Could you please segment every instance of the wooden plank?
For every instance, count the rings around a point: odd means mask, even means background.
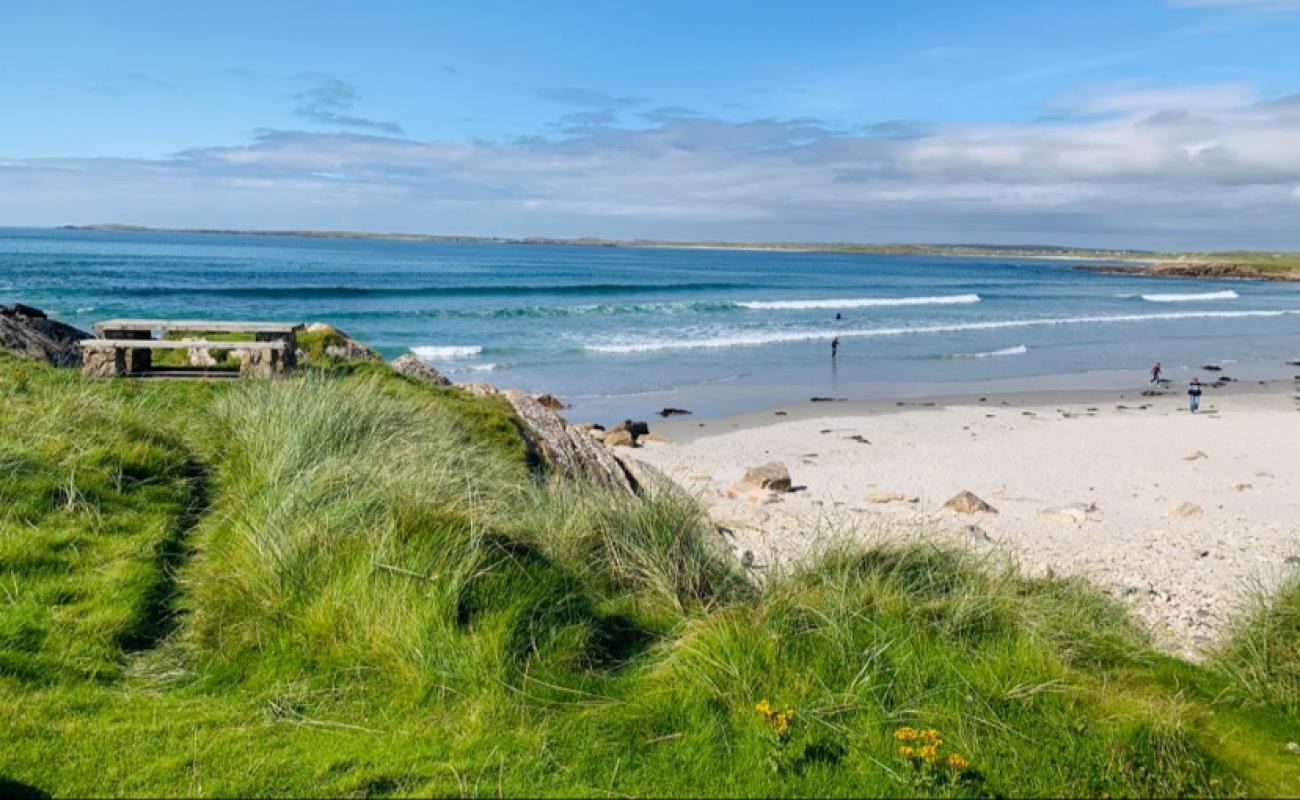
[[[111,319],[98,323],[94,326],[97,333],[101,334],[105,331],[195,331],[219,333],[263,333],[286,334],[299,332],[306,327],[301,323],[291,323],[246,321],[192,320],[140,319]]]
[[[165,340],[90,339],[79,341],[82,348],[103,349],[181,349],[198,348],[222,350],[278,350],[285,348],[285,343],[279,342],[212,341],[196,339],[188,340]]]

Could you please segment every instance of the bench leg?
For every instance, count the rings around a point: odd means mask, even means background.
[[[256,333],[255,340],[259,342],[282,342],[284,347],[281,356],[283,364],[283,371],[287,372],[295,369],[297,365],[296,352],[296,334],[266,333]]]
[[[127,362],[126,353],[121,349],[116,348],[110,349],[86,349],[83,353],[83,376],[98,378],[112,378],[127,375]]]
[[[284,374],[286,370],[286,353],[291,352],[291,347],[285,347],[268,350],[250,350],[240,351],[240,376],[246,378],[271,378]]]
[[[126,350],[125,355],[126,360],[125,365],[127,372],[131,374],[137,374],[148,372],[152,367],[152,351],[148,349],[133,349]]]

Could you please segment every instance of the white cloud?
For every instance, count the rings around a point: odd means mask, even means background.
[[[909,135],[880,137],[831,129],[814,121],[752,120],[744,122],[664,115],[637,129],[591,125],[549,139],[533,138],[504,143],[269,131],[245,145],[199,148],[162,160],[84,159],[9,160],[0,163],[0,180],[15,189],[0,194],[0,219],[43,224],[110,220],[173,225],[224,225],[258,227],[336,227],[479,233],[778,239],[1047,241],[1165,247],[1233,246],[1294,247],[1296,185],[1300,180],[1300,99],[1260,102],[1246,84],[1155,88],[1126,85],[1091,91],[1056,104],[1064,115],[1046,123],[909,126]]]

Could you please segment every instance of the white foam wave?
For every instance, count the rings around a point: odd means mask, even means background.
[[[992,351],[955,355],[954,358],[974,358],[978,359],[982,358],[1026,354],[1028,351],[1028,347],[1022,344]]]
[[[446,371],[450,374],[460,374],[490,372],[497,370],[501,365],[494,363],[487,363],[455,368]]]
[[[1216,292],[1196,293],[1144,294],[1140,296],[1144,301],[1164,303],[1211,301],[1225,299],[1236,299],[1240,296],[1233,290],[1225,290]]]
[[[915,334],[940,333],[1079,324],[1097,324],[1170,320],[1216,318],[1274,317],[1299,314],[1300,311],[1271,311],[1179,312],[1165,313],[990,321],[927,326],[865,329],[738,333],[697,339],[651,340],[585,345],[584,350],[602,353],[632,353],[668,350],[757,346],[802,341],[830,340],[834,338],[879,337]]]
[[[472,357],[482,354],[482,346],[417,346],[410,349],[418,357],[424,360],[460,358]]]
[[[817,309],[840,309],[899,306],[964,304],[981,302],[978,294],[963,294],[961,295],[907,297],[897,298],[857,298],[795,301],[757,301],[737,302],[736,305],[750,310],[794,310]]]
[[[84,314],[89,313],[95,311],[95,306],[88,306],[86,307],[80,307],[75,310],[75,314]]]

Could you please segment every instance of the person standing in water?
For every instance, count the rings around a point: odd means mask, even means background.
[[[1193,377],[1189,384],[1188,391],[1190,410],[1193,414],[1197,413],[1202,392],[1201,384],[1198,377]]]
[[[839,337],[832,338],[831,347],[831,356],[833,360],[836,358],[839,344]]]
[[[1151,379],[1150,380],[1150,384],[1154,385],[1160,383],[1162,371],[1162,366],[1160,362],[1157,362],[1150,370]]]

